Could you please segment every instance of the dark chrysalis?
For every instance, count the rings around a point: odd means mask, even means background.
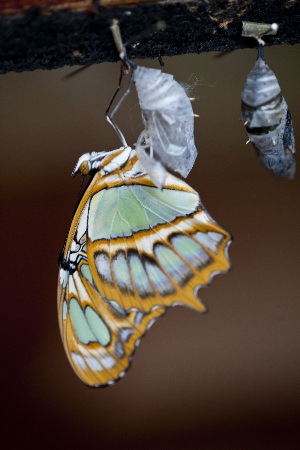
[[[255,148],[262,163],[266,168],[272,171],[274,175],[285,177],[292,179],[295,173],[296,166],[295,153],[295,145],[292,121],[288,106],[284,98],[281,93],[281,89],[274,73],[265,62],[262,43],[259,43],[258,58],[253,68],[247,76],[241,96],[242,104],[242,117],[250,140]]]

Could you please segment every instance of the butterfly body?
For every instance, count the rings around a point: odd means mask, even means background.
[[[60,328],[65,349],[72,366],[79,377],[88,385],[97,387],[111,384],[124,375],[130,364],[133,353],[141,338],[154,322],[165,313],[167,307],[181,304],[203,312],[205,307],[198,298],[198,288],[207,285],[215,274],[228,271],[230,267],[227,251],[231,236],[213,220],[204,209],[196,192],[184,182],[168,173],[164,189],[158,189],[139,163],[135,150],[127,147],[110,152],[102,152],[83,155],[79,160],[73,174],[90,172],[93,176],[82,197],[75,213],[60,261],[60,275],[58,289],[58,309]]]

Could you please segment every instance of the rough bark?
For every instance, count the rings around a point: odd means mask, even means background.
[[[71,0],[67,1],[51,0],[2,0],[0,6],[0,73],[38,69],[50,69],[70,65],[84,65],[99,62],[118,60],[118,55],[112,39],[109,27],[113,18],[119,19],[122,36],[127,45],[127,51],[130,58],[152,58],[190,53],[198,53],[212,51],[227,51],[232,49],[257,46],[252,38],[241,38],[242,20],[271,23],[278,22],[280,27],[277,35],[266,38],[266,42],[271,45],[285,43],[294,44],[300,41],[300,2],[295,0],[275,1],[225,0],[168,1],[147,3],[143,0]]]

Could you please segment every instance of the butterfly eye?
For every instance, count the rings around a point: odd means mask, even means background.
[[[80,164],[79,168],[79,172],[83,175],[88,175],[90,172],[90,165],[89,161],[84,161]]]

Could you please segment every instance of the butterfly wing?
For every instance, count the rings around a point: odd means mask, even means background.
[[[196,192],[184,182],[169,174],[164,189],[160,190],[153,185],[148,175],[143,176],[103,188],[94,193],[89,203],[87,255],[93,279],[98,290],[105,299],[116,301],[121,308],[127,311],[134,308],[147,313],[155,306],[169,307],[180,303],[203,312],[206,307],[198,300],[197,289],[207,285],[215,274],[228,271],[230,267],[227,249],[231,239],[229,233],[219,226],[204,209]]]
[[[75,372],[87,385],[97,387],[111,384],[124,375],[129,366],[134,352],[141,338],[154,322],[165,313],[166,307],[182,304],[200,311],[206,310],[197,295],[198,288],[207,285],[215,274],[228,271],[230,267],[227,251],[231,236],[213,220],[204,209],[196,192],[185,183],[168,174],[166,187],[161,190],[155,187],[147,174],[141,174],[136,157],[124,164],[120,150],[113,155],[109,155],[88,186],[75,213],[60,263],[60,274],[58,286],[58,310],[60,329],[65,350]],[[118,168],[117,159],[122,163],[122,169]]]
[[[72,367],[80,379],[86,384],[92,387],[98,387],[112,384],[124,375],[130,365],[133,353],[141,338],[154,322],[158,318],[165,313],[165,308],[155,306],[149,313],[144,314],[137,310],[128,312],[122,309],[115,303],[109,303],[99,294],[92,277],[85,251],[85,234],[79,237],[79,233],[83,231],[83,223],[87,218],[84,210],[78,224],[71,247],[73,249],[64,260],[60,273],[60,277],[58,285],[58,313],[60,330],[65,350]]]

